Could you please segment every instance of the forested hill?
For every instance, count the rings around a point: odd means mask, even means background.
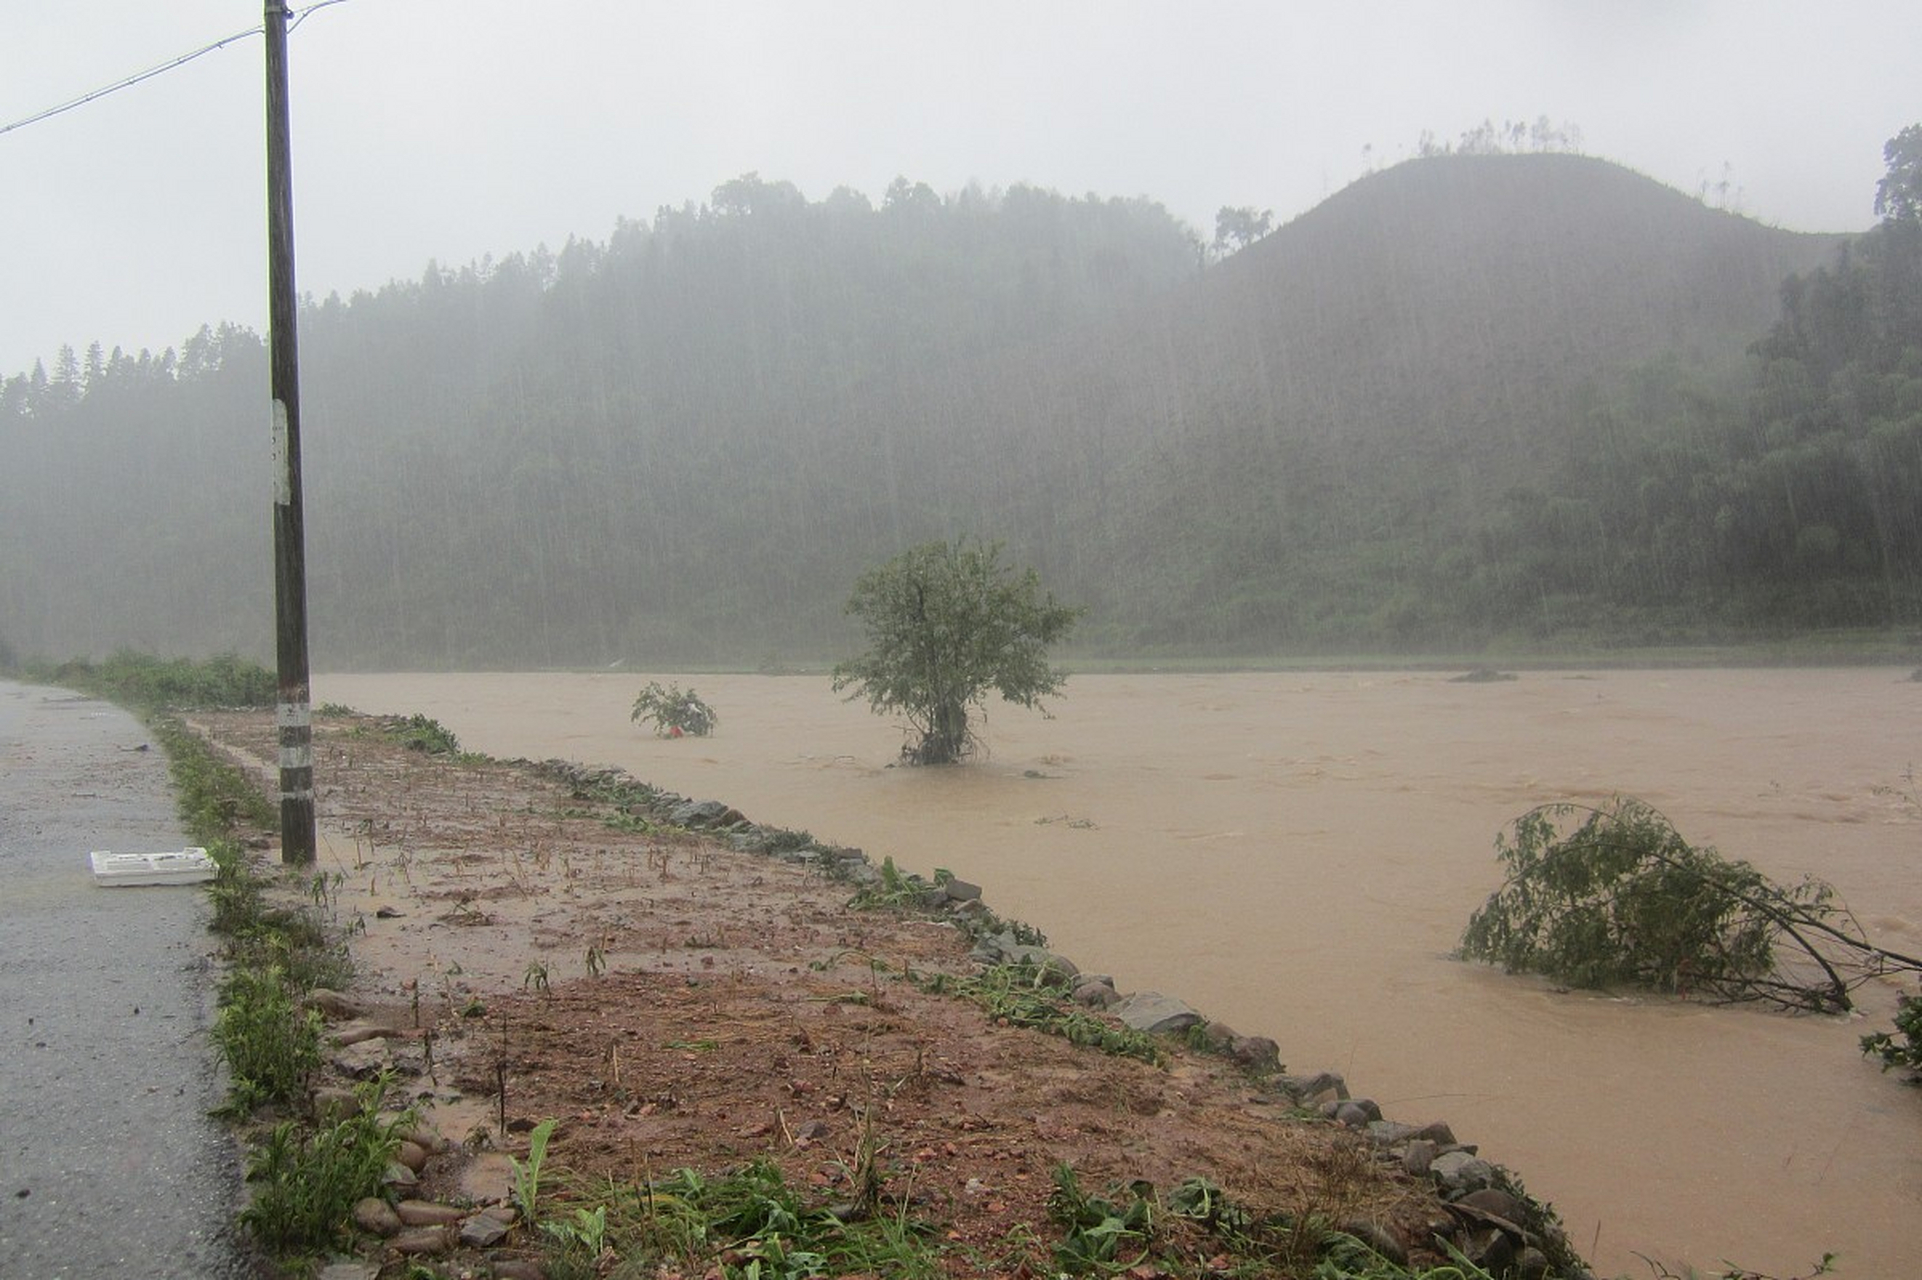
[[[1004,540],[1064,598],[1091,606],[1084,641],[1111,652],[1393,648],[1555,634],[1625,617],[1652,634],[1781,624],[1780,604],[1647,569],[1632,546],[1611,562],[1579,525],[1627,518],[1600,493],[1640,492],[1637,471],[1681,448],[1702,477],[1738,464],[1729,424],[1745,420],[1758,359],[1744,353],[1781,319],[1783,279],[1830,262],[1841,239],[1772,231],[1602,162],[1569,156],[1443,156],[1376,173],[1226,260],[1205,263],[1193,233],[1148,200],[1071,199],[1029,188],[946,196],[900,181],[875,205],[845,189],[819,202],[752,175],[720,187],[708,202],[621,224],[607,241],[507,257],[305,307],[302,338],[307,512],[315,662],[318,667],[783,661],[834,655],[847,636],[839,608],[859,571],[919,540],[965,533]],[[0,396],[0,641],[21,653],[271,651],[265,355],[256,334],[224,326],[158,357],[93,352],[6,382]],[[1852,552],[1836,538],[1826,576],[1851,583],[1852,623],[1906,617],[1884,545]],[[1559,532],[1594,563],[1544,562]]]
[[[1079,539],[1124,572],[1106,576],[1101,615],[1143,617],[1127,598],[1164,601],[1135,640],[1237,645],[1246,637],[1273,638],[1287,648],[1475,642],[1518,625],[1473,577],[1502,570],[1483,542],[1518,487],[1549,486],[1600,432],[1671,433],[1673,394],[1743,398],[1745,351],[1776,319],[1783,279],[1827,260],[1842,238],[1785,233],[1705,205],[1610,163],[1574,155],[1445,157],[1402,165],[1362,180],[1218,267],[1163,308],[1135,316],[1124,357],[1092,363],[1077,383],[1129,382],[1112,400],[1108,430],[1125,439],[1139,498],[1088,514],[1103,532]]]

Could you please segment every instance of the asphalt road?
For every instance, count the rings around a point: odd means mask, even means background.
[[[232,1226],[241,1184],[233,1142],[208,1112],[222,1100],[216,1062],[208,1041],[213,980],[205,894],[196,887],[101,888],[92,882],[88,852],[178,849],[188,842],[176,819],[164,755],[129,713],[70,692],[0,681],[0,1278],[7,1280],[102,1280],[107,1277],[235,1279],[249,1274]]]

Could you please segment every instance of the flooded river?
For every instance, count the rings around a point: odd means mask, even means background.
[[[1677,1002],[1562,993],[1447,958],[1471,912],[1500,882],[1491,841],[1507,821],[1536,803],[1634,794],[1665,812],[1686,836],[1789,880],[1809,871],[1833,882],[1879,942],[1922,954],[1922,805],[1909,766],[1922,767],[1922,688],[1902,669],[1531,673],[1514,682],[1469,685],[1422,673],[1073,676],[1050,719],[999,704],[990,712],[986,757],[962,769],[893,769],[900,728],[834,696],[825,677],[683,676],[720,714],[718,736],[667,742],[629,723],[628,707],[652,674],[320,676],[315,700],[437,717],[474,751],[618,765],[643,779],[928,872],[939,866],[983,885],[996,911],[1041,927],[1057,950],[1128,989],[1164,990],[1245,1033],[1273,1036],[1291,1070],[1337,1069],[1396,1120],[1445,1120],[1561,1210],[1575,1243],[1606,1273],[1651,1274],[1640,1253],[1675,1269],[1723,1261],[1788,1277],[1834,1249],[1845,1278],[1922,1275],[1922,1095],[1859,1056],[1857,1037],[1887,1024],[1890,990],[1868,992],[1872,1018],[1796,1018]]]

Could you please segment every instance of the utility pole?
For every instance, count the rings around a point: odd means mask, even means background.
[[[316,859],[303,517],[301,480],[293,220],[286,54],[287,5],[281,0],[265,0],[267,155],[271,380],[274,483],[273,513],[278,691],[276,714],[279,750],[282,863],[306,866]]]

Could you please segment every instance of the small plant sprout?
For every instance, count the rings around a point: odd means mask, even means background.
[[[574,1209],[575,1220],[571,1222],[550,1221],[541,1224],[541,1229],[564,1248],[577,1248],[592,1260],[598,1261],[603,1253],[607,1221],[607,1206],[598,1204],[592,1211],[580,1208]]]
[[[513,1187],[514,1198],[529,1223],[538,1223],[538,1199],[542,1168],[548,1143],[558,1123],[554,1118],[542,1120],[531,1132],[528,1157],[525,1163],[510,1156],[514,1176]]]
[[[547,969],[544,965],[538,962],[528,964],[524,974],[523,991],[532,990],[545,995],[551,994]]]
[[[606,1063],[609,1081],[615,1089],[619,1089],[622,1084],[622,1073],[620,1057],[620,1048],[618,1040],[610,1040],[604,1057]]]
[[[599,977],[606,970],[606,963],[604,951],[599,944],[591,944],[588,948],[586,954],[586,966],[590,977]]]

